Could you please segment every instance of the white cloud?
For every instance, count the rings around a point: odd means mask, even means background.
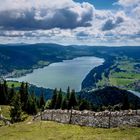
[[[48,43],[73,44],[99,45],[140,45],[140,0],[123,0],[119,0],[117,4],[122,6],[116,10],[98,10],[94,8],[94,6],[86,2],[81,3],[77,3],[72,0],[53,0],[55,1],[47,0],[6,0],[4,1],[0,0],[1,5],[0,6],[0,42],[13,43],[17,42],[34,43],[42,43],[40,42]]]
[[[7,0],[3,2],[2,3],[0,7],[0,24],[1,28],[9,30],[28,30],[45,29],[49,29],[57,27],[59,28],[66,29],[70,28],[70,29],[82,26],[86,27],[91,25],[90,22],[91,22],[93,18],[94,8],[91,4],[84,2],[80,4],[81,3],[75,3],[74,1],[70,0],[62,0],[60,3],[60,0],[51,1],[51,0]]]
[[[116,4],[126,7],[130,7],[135,6],[139,4],[140,4],[140,0],[118,0],[118,2]]]

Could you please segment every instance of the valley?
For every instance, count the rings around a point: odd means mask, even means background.
[[[94,68],[93,69],[94,65],[91,69],[91,70],[87,75],[83,80],[81,78],[81,88],[83,89],[88,88],[86,89],[95,88],[101,88],[107,85],[110,86],[115,86],[129,90],[140,91],[140,67],[139,69],[140,58],[139,54],[140,50],[139,47],[116,47],[92,46],[75,46],[73,45],[69,46],[65,46],[54,44],[33,44],[31,45],[1,45],[0,48],[0,72],[1,78],[12,77],[10,78],[20,77],[24,76],[29,73],[33,73],[33,70],[38,68],[42,68],[51,64],[52,63],[61,62],[64,60],[69,60],[78,57],[88,56],[89,57],[93,56],[96,57],[102,58],[106,61],[103,63],[104,64]],[[16,58],[14,54],[18,54],[16,56]]]

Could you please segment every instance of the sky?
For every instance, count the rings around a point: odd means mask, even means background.
[[[28,43],[32,44],[39,43],[54,43],[66,45],[74,45],[111,46],[140,46],[140,0],[4,0],[0,0],[0,44],[19,43]]]

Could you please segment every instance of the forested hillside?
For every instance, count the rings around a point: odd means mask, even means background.
[[[35,44],[29,45],[23,44],[21,45],[0,45],[0,77],[7,76],[11,76],[18,77],[27,73],[32,72],[33,69],[45,66],[51,63],[82,56],[96,56],[102,58],[106,59],[105,60],[104,64],[90,71],[83,81],[84,82],[81,81],[82,85],[82,89],[87,88],[95,88],[107,86],[115,86],[127,89],[131,89],[133,90],[140,91],[140,54],[139,56],[140,51],[140,47],[126,47],[128,46],[120,47],[113,47],[91,46],[79,46],[73,45],[69,46],[65,46],[54,44]]]

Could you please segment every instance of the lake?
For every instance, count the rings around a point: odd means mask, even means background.
[[[66,91],[67,87],[70,86],[70,88],[77,90],[75,91],[80,91],[81,87],[81,84],[83,80],[86,76],[93,68],[103,64],[104,60],[105,59],[94,57],[80,57],[70,60],[63,60],[62,62],[54,63],[50,64],[50,65],[43,68],[35,69],[32,73],[28,74],[25,76],[17,78],[9,78],[6,80],[12,80],[22,82],[22,81],[27,82],[31,84],[35,85],[39,87],[50,88],[54,89],[55,88],[60,88],[64,91]]]

